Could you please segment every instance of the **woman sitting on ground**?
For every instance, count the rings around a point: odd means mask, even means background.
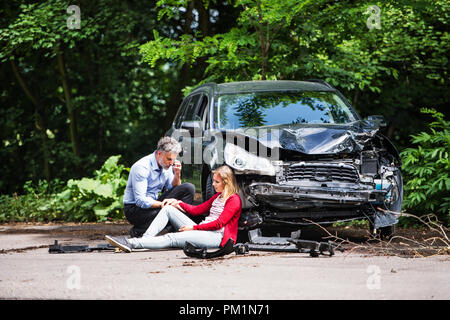
[[[165,204],[141,238],[133,238],[105,236],[109,243],[127,252],[131,252],[134,249],[159,249],[173,247],[183,248],[186,242],[190,242],[198,247],[207,248],[216,248],[223,247],[231,237],[236,244],[239,215],[240,217],[242,207],[241,200],[238,194],[238,186],[233,172],[229,166],[222,166],[213,171],[213,187],[217,193],[211,198],[205,202],[197,206],[190,205],[175,199],[169,199],[165,200]],[[205,220],[198,224],[193,221],[187,216],[183,212],[193,215],[201,215],[209,213]],[[180,232],[169,233],[159,236],[156,235],[163,230],[169,222]]]

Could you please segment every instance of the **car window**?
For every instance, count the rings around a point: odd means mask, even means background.
[[[202,96],[201,94],[197,94],[197,95],[192,96],[186,108],[186,110],[183,117],[183,121],[189,121],[196,120],[200,120],[198,117],[197,113],[197,109],[200,99]]]
[[[201,119],[203,124],[203,128],[205,131],[208,127],[207,118],[208,108],[208,99],[207,95],[203,95],[202,98],[200,106],[198,110],[198,118],[200,121]]]
[[[272,92],[261,92],[230,94],[220,96],[218,100],[216,116],[214,120],[218,128],[231,129],[272,125],[309,123],[332,124],[342,124],[351,122],[356,120],[350,109],[345,103],[336,93],[329,91],[313,91],[309,92],[299,91],[276,91]]]
[[[183,121],[183,115],[184,115],[186,110],[186,106],[190,98],[187,98],[183,100],[179,108],[175,117],[174,125],[178,130],[181,126],[181,122]]]

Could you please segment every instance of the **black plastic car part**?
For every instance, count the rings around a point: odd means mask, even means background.
[[[100,244],[95,247],[90,247],[87,245],[65,245],[63,246],[59,244],[57,240],[55,240],[54,244],[49,246],[49,253],[74,253],[83,252],[104,251],[115,251],[115,247],[109,244]]]
[[[330,241],[326,242],[319,242],[311,240],[306,240],[300,239],[301,230],[291,233],[291,237],[263,237],[259,228],[254,230],[249,231],[249,237],[250,241],[248,244],[249,250],[262,251],[289,252],[309,253],[311,257],[317,257],[320,255],[324,255],[333,256],[338,246],[336,243]],[[343,251],[340,247],[338,250]]]
[[[207,248],[200,248],[189,242],[186,242],[185,246],[184,246],[183,250],[186,255],[190,257],[204,259],[210,259],[224,256],[233,252],[234,251],[237,255],[246,254],[249,250],[248,245],[239,243],[235,245],[232,239],[229,239],[225,245],[219,249],[214,251],[208,251]]]
[[[320,253],[322,255],[326,255],[325,252],[327,252],[330,257],[334,255],[335,254],[334,249],[338,245],[330,241],[326,242],[320,242],[308,240],[292,239],[288,239],[287,241],[294,244],[298,249],[301,252],[305,252],[305,251],[309,253],[311,257],[318,257]]]

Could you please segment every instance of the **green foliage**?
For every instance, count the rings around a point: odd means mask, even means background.
[[[433,109],[421,108],[422,113],[431,115],[435,120],[429,124],[430,132],[422,132],[416,135],[411,136],[411,142],[415,147],[406,149],[401,153],[405,185],[405,191],[404,206],[412,212],[425,213],[434,212],[444,222],[450,224],[450,122],[444,119],[444,115]]]
[[[370,225],[369,220],[364,219],[362,220],[354,220],[343,222],[337,222],[333,223],[332,227],[347,227],[360,228],[369,229]]]
[[[92,221],[104,221],[108,219],[123,219],[122,208],[123,196],[127,181],[127,173],[129,169],[118,163],[120,155],[109,157],[99,171],[95,170],[93,178],[83,178],[79,180],[70,179],[59,193],[49,193],[61,188],[61,182],[56,186],[50,186],[44,181],[40,181],[37,186],[33,187],[31,182],[27,182],[24,187],[26,193],[21,196],[0,196],[0,222],[29,221],[75,221],[79,222]]]
[[[40,180],[36,183],[30,180],[23,185],[24,194],[19,196],[16,192],[13,196],[5,195],[0,195],[0,222],[23,222],[34,221],[43,222],[57,220],[64,220],[64,218],[55,206],[48,206],[52,202],[55,194],[63,189],[65,184],[60,179],[55,179],[49,183],[44,180]]]
[[[158,60],[169,61],[175,61],[192,65],[200,58],[205,58],[208,65],[205,71],[205,78],[202,82],[213,80],[221,81],[252,80],[266,79],[266,69],[268,60],[285,64],[285,58],[291,48],[292,43],[281,43],[279,35],[288,33],[294,19],[310,1],[287,0],[282,2],[275,0],[240,0],[234,2],[234,6],[241,12],[237,20],[237,27],[232,27],[228,32],[216,34],[212,36],[203,36],[199,34],[183,34],[177,39],[162,37],[154,31],[154,40],[148,42],[140,47],[143,60],[153,66]],[[163,7],[164,4],[175,5],[172,1],[159,1],[160,11],[160,19],[171,12],[168,6]],[[271,47],[275,48],[271,57],[269,54]],[[275,80],[276,76],[273,73],[268,75]]]
[[[78,179],[102,165],[110,154],[121,154],[123,163],[127,166],[152,149],[165,129],[161,125],[166,114],[166,103],[173,93],[173,71],[164,69],[158,64],[154,69],[142,62],[137,47],[155,29],[156,13],[148,3],[137,1],[80,0],[75,3],[65,0],[28,1],[28,0],[3,2],[0,8],[0,102],[0,139],[2,146],[0,150],[0,193],[11,194],[15,192],[22,194],[25,181],[60,180]],[[72,15],[65,10],[71,4],[79,5],[81,12],[81,29],[72,29],[67,28],[67,19]],[[68,88],[64,89],[57,57],[59,53],[63,61]],[[79,154],[73,153],[72,130],[78,133]],[[22,85],[13,69],[13,63],[23,81]],[[68,101],[66,95],[67,91],[71,94]],[[46,175],[46,163],[49,171]],[[73,120],[69,114],[74,113]],[[27,95],[24,86],[29,90]]]
[[[64,188],[65,183],[59,179],[55,179],[51,181],[50,182],[50,183],[45,180],[40,180],[36,183],[35,183],[31,180],[30,180],[25,183],[23,187],[24,193],[26,195],[32,195],[36,197],[38,197],[57,193],[62,190],[63,186]]]
[[[50,201],[50,197],[47,196],[43,197],[38,197],[31,194],[19,196],[16,194],[12,196],[6,195],[0,195],[0,222],[18,222],[37,221],[42,222],[55,220],[57,217],[52,210],[41,211],[35,209]]]
[[[328,1],[290,1],[258,0],[239,0],[234,2],[235,7],[241,9],[236,26],[225,33],[202,37],[198,35],[183,34],[177,39],[162,37],[156,32],[153,40],[141,46],[143,60],[153,65],[160,59],[180,61],[191,65],[201,57],[207,57],[208,67],[204,71],[208,79],[219,79],[225,81],[260,79],[265,71],[270,79],[296,78],[300,75],[316,75],[343,89],[366,89],[379,94],[386,77],[397,80],[401,72],[411,68],[412,72],[424,73],[428,79],[433,79],[443,83],[448,77],[447,59],[444,53],[449,51],[449,34],[441,30],[450,14],[450,7],[446,1],[436,0],[419,2],[413,5],[406,1],[382,2],[361,1],[356,4],[345,1],[330,5]],[[375,4],[381,8],[382,16],[382,30],[368,30],[366,24],[368,7]],[[165,6],[160,11],[166,14],[169,7]],[[262,69],[267,62],[267,70]],[[159,0],[160,5],[165,3]]]
[[[348,90],[368,90],[375,93],[380,93],[384,83],[388,80],[397,80],[408,74],[423,74],[428,78],[444,83],[448,76],[447,59],[443,53],[449,51],[448,32],[444,31],[445,20],[450,14],[450,8],[447,1],[395,1],[383,2],[359,1],[356,5],[346,2],[340,2],[332,6],[310,6],[305,21],[299,24],[295,31],[295,35],[302,47],[307,47],[310,54],[301,59],[306,62],[305,69],[313,73],[319,74],[332,84]],[[368,30],[366,22],[370,15],[367,10],[370,5],[376,5],[380,7],[381,28]]]
[[[121,155],[116,156],[111,156],[104,164],[100,170],[96,170],[93,178],[83,178],[79,180],[70,179],[67,183],[66,187],[62,192],[58,193],[49,205],[51,206],[56,205],[58,209],[64,212],[67,216],[66,220],[87,221],[104,221],[108,218],[122,218],[122,204],[123,196],[127,181],[127,177],[124,173],[130,170],[117,162]]]
[[[76,47],[76,42],[85,39],[93,40],[100,27],[92,17],[86,16],[81,20],[82,24],[78,32],[75,32],[67,27],[67,20],[68,15],[62,15],[70,4],[70,1],[58,0],[48,0],[41,3],[21,4],[20,7],[21,12],[18,18],[6,28],[0,30],[0,41],[6,44],[0,52],[0,60],[14,59],[17,54],[25,53],[31,50],[45,50],[44,57],[53,56],[60,46],[64,44],[71,48]]]

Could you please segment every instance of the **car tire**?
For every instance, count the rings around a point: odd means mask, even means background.
[[[399,198],[391,207],[387,208],[392,211],[401,212],[403,201],[403,195],[404,191],[403,188],[403,184],[402,175],[400,170],[397,170],[394,175],[394,180],[395,178],[396,182],[399,187]]]
[[[403,201],[403,184],[402,175],[400,170],[397,170],[394,175],[394,179],[396,180],[396,184],[399,186],[398,191],[399,195],[397,201],[389,206],[386,206],[388,210],[397,212],[401,212]],[[382,240],[387,240],[394,236],[394,235],[396,231],[396,225],[392,225],[390,226],[382,227],[377,230],[377,234],[379,235]],[[370,233],[374,235],[374,227],[371,222],[370,225]]]

